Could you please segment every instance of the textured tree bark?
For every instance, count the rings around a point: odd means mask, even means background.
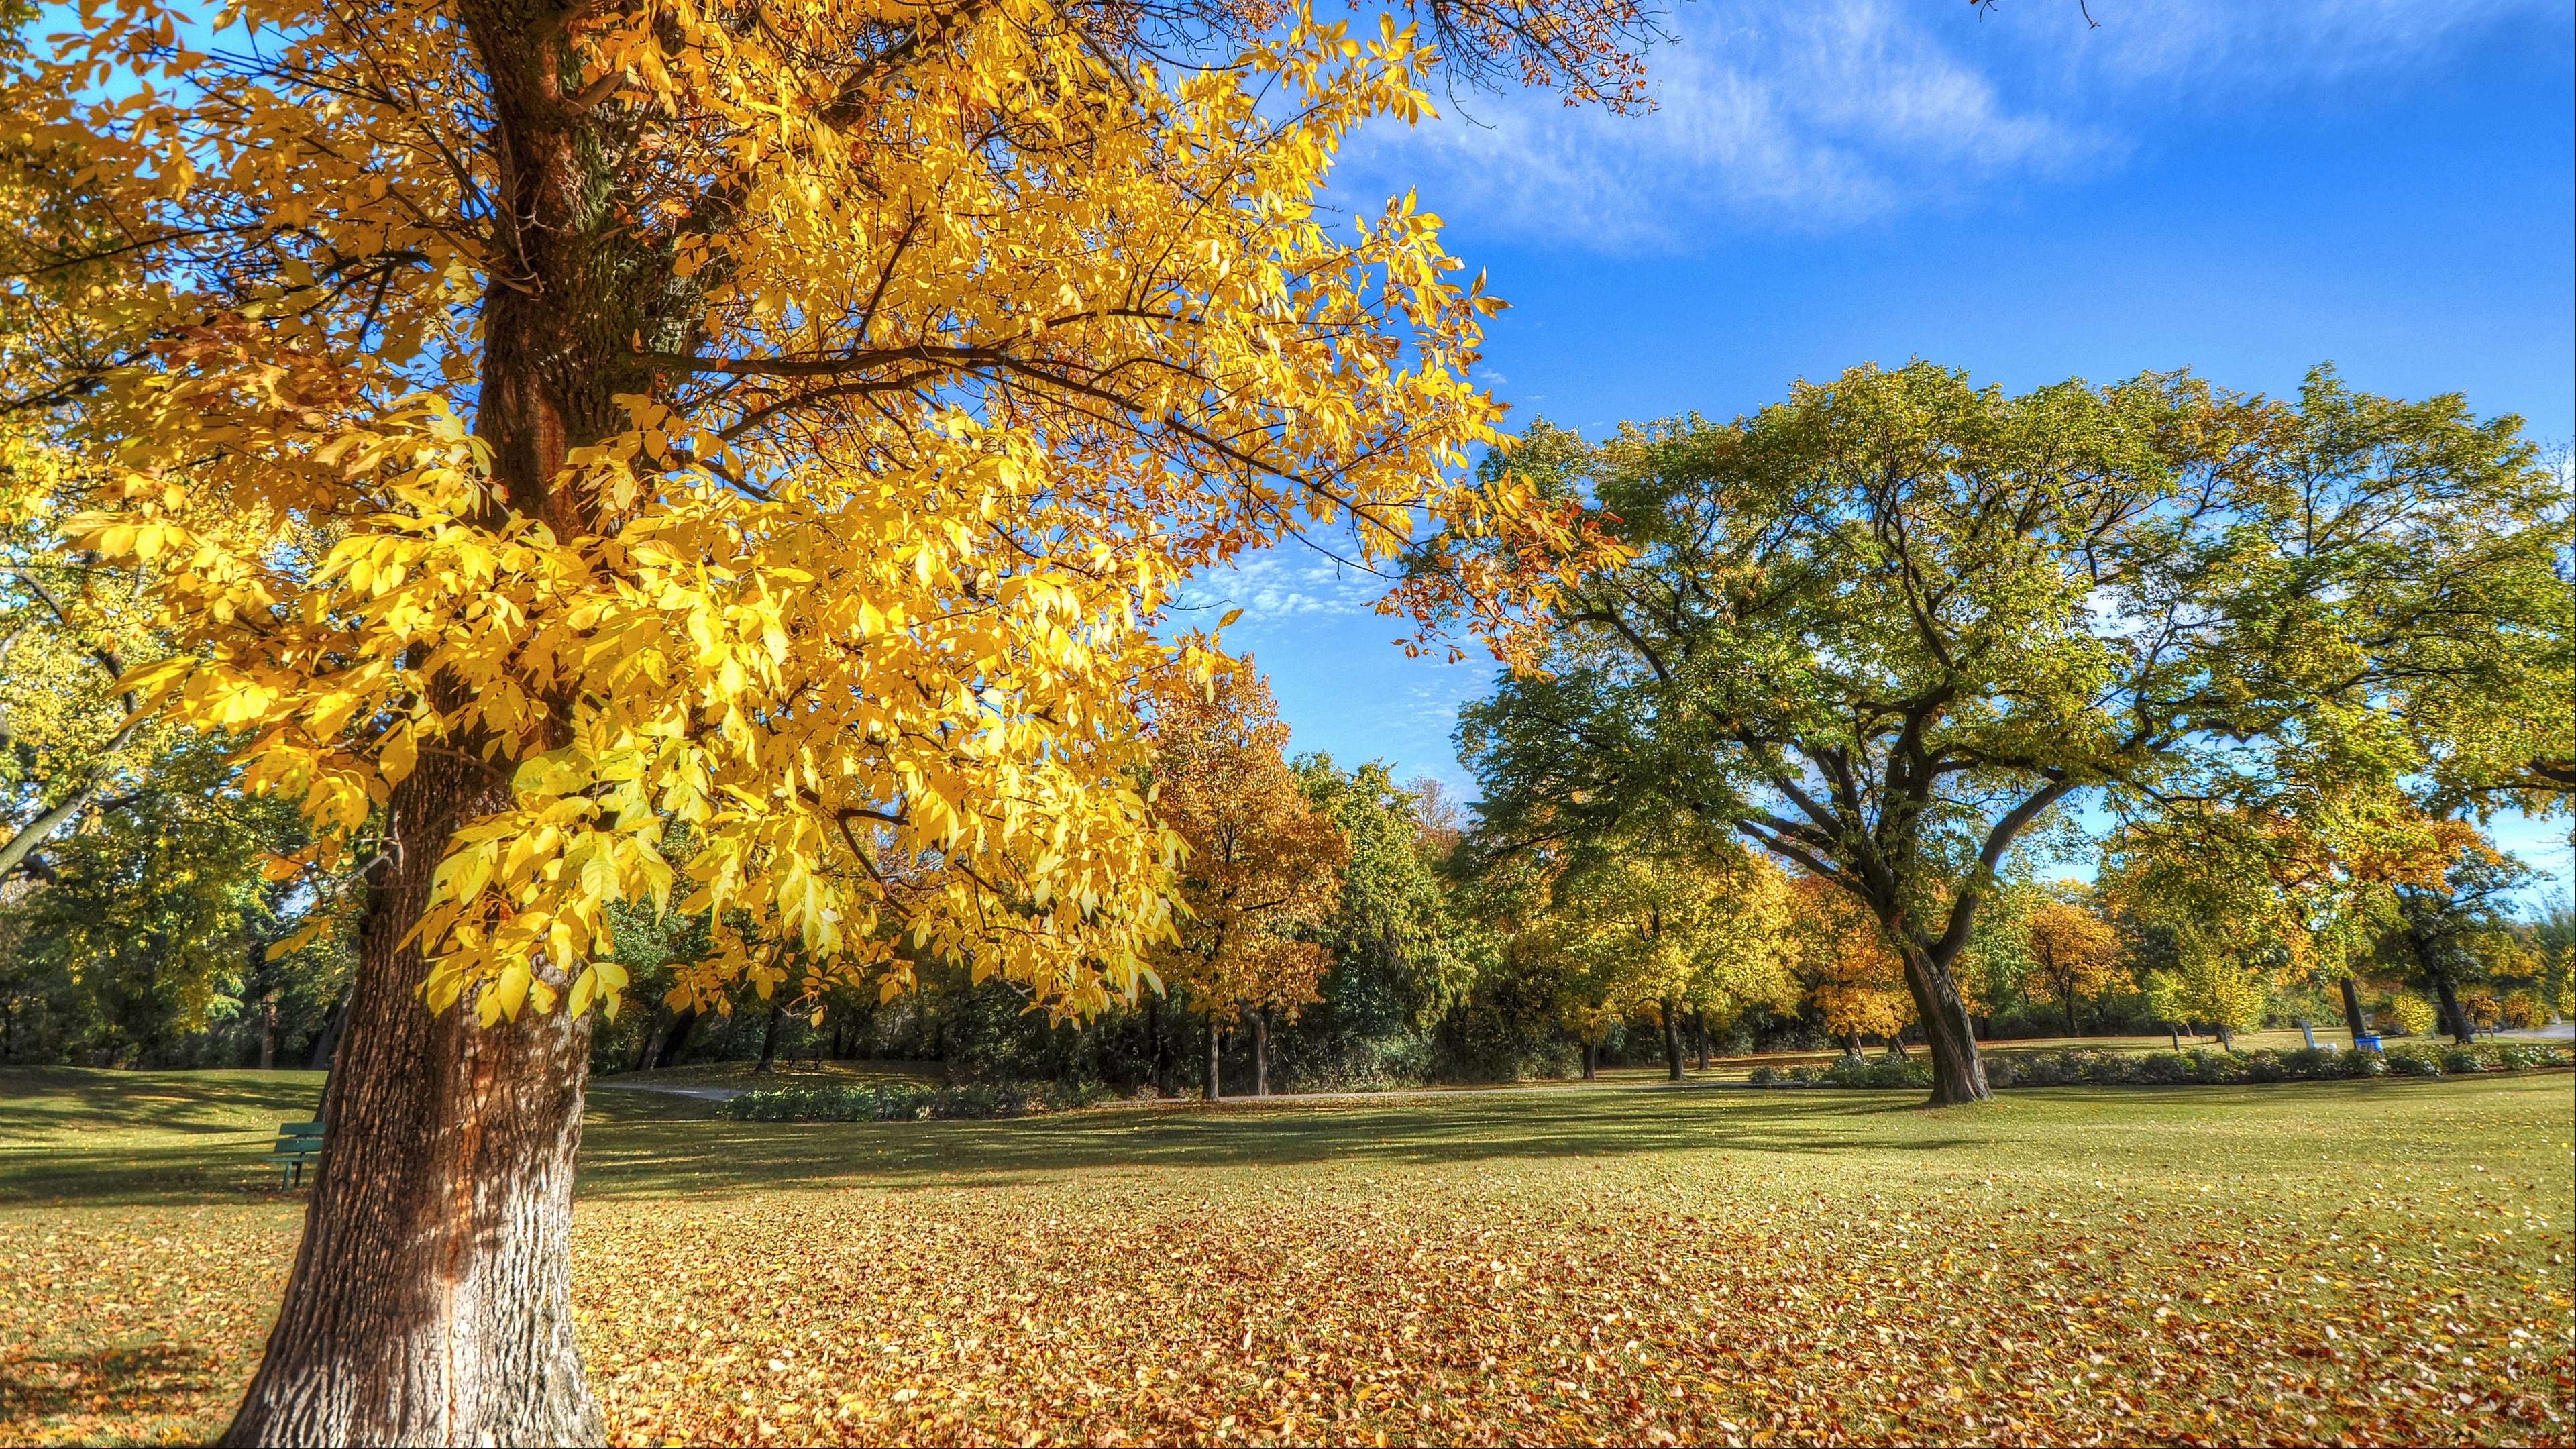
[[[671,1067],[682,1053],[701,1016],[694,1008],[681,1012],[666,1031],[660,1050],[653,1063],[654,1068],[663,1069]]]
[[[2473,1029],[2460,1005],[2455,986],[2446,974],[2438,974],[2433,978],[2443,1019],[2443,1026],[2451,1032],[2457,1045],[2471,1045],[2474,1039]]]
[[[344,991],[327,1014],[321,1031],[316,1040],[308,1063],[309,1069],[327,1071],[332,1067],[339,1040],[344,1030],[354,988]]]
[[[1148,1067],[1149,1079],[1158,1095],[1169,1093],[1171,1089],[1168,1072],[1168,1055],[1159,1006],[1160,994],[1149,994],[1146,998],[1147,1022],[1150,1055]]]
[[[2340,982],[2342,1000],[2348,1028],[2356,1044],[2367,1032],[2364,1015],[2353,979],[2348,974]]]
[[[1585,1042],[1582,1047],[1582,1080],[1590,1082],[1597,1080],[1597,1067],[1598,1047],[1596,1043]]]
[[[478,1028],[469,1001],[433,1014],[417,998],[426,968],[409,937],[455,827],[506,804],[507,757],[487,773],[471,741],[451,741],[393,790],[394,855],[371,885],[346,1033],[326,1097],[327,1143],[288,1291],[264,1361],[225,1440],[235,1444],[584,1444],[604,1441],[603,1421],[583,1382],[568,1299],[570,1197],[591,1025],[556,1009]],[[594,531],[594,497],[564,477],[567,454],[624,428],[624,395],[650,395],[657,379],[646,353],[689,348],[711,278],[677,276],[673,239],[634,224],[618,133],[637,118],[611,98],[584,95],[568,30],[583,8],[576,0],[460,0],[454,8],[481,74],[494,176],[474,423],[506,507],[570,540]],[[661,1057],[674,1059],[691,1022],[674,1026]],[[569,720],[572,700],[544,698],[551,719]]]
[[[1697,1046],[1698,1068],[1704,1072],[1710,1069],[1712,1045],[1711,1036],[1704,1011],[1694,1009],[1694,1018]]]
[[[638,1051],[633,1064],[628,1070],[641,1072],[650,1066],[661,1039],[661,1034],[667,1029],[670,1017],[668,1011],[658,1006],[653,1012],[641,1037]]]
[[[1254,1042],[1255,1095],[1262,1098],[1270,1095],[1267,1052],[1269,1036],[1268,1007],[1256,1007],[1251,1014]]]
[[[1945,1105],[1990,1101],[1992,1096],[1965,1007],[1946,969],[1918,946],[1908,941],[1902,949],[1906,976],[1925,1037],[1933,1071],[1932,1104]]]
[[[601,1444],[605,1425],[584,1383],[569,1300],[569,1223],[590,1021],[558,1011],[477,1027],[470,1002],[433,1014],[416,997],[427,968],[407,934],[419,917],[445,844],[458,823],[502,804],[502,789],[474,762],[443,754],[425,757],[391,799],[396,849],[370,888],[345,1043],[326,1096],[326,1146],[285,1300],[258,1373],[223,1441],[229,1445],[366,1445]]]
[[[1668,998],[1661,1005],[1662,1029],[1669,1081],[1679,1082],[1685,1080],[1685,1072],[1680,1034],[1677,1003]]]
[[[276,1051],[277,1001],[275,992],[271,991],[264,996],[262,1002],[263,1023],[259,1059],[259,1069],[265,1071],[274,1070]]]
[[[785,1005],[784,998],[774,998],[765,1028],[761,1051],[754,1069],[756,1074],[770,1072],[774,1066],[779,1032]]]
[[[1212,1015],[1205,1025],[1205,1062],[1203,1098],[1208,1101],[1219,1101],[1222,1096],[1220,1072],[1220,1043],[1219,1028]]]

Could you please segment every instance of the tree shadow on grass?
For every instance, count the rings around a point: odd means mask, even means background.
[[[224,1371],[220,1356],[201,1346],[165,1340],[78,1352],[34,1351],[0,1358],[0,1436],[23,1442],[50,1425],[56,1437],[78,1420],[87,1420],[93,1432],[188,1413],[202,1408],[207,1393],[236,1387],[214,1381]],[[98,1442],[87,1434],[74,1432],[67,1442]]]
[[[1250,1104],[1216,1107],[1115,1108],[1007,1121],[838,1124],[745,1123],[719,1119],[599,1122],[587,1129],[579,1192],[591,1199],[628,1199],[825,1184],[886,1189],[1020,1186],[1061,1173],[1143,1168],[1172,1172],[1308,1167],[1327,1163],[1389,1167],[1710,1152],[1809,1155],[1848,1151],[1940,1152],[1989,1139],[1955,1133],[1956,1124],[1913,1114],[1918,1099],[1772,1098],[1712,1110],[1695,1094],[1570,1092],[1414,1099],[1398,1103]]]
[[[324,1072],[133,1071],[44,1067],[0,1067],[0,1142],[58,1137],[64,1134],[137,1130],[186,1133],[235,1134],[289,1120],[308,1120],[320,1111]]]
[[[301,1201],[302,1189],[288,1190],[277,1167],[265,1160],[274,1140],[273,1132],[246,1132],[170,1146],[114,1146],[93,1150],[49,1146],[0,1150],[0,1208],[66,1204],[130,1206]]]

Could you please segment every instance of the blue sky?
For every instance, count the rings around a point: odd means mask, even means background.
[[[1670,19],[1680,42],[1656,56],[1660,109],[1642,119],[1568,110],[1542,97],[1468,96],[1431,125],[1364,133],[1336,181],[1355,210],[1409,187],[1450,223],[1450,245],[1514,304],[1490,326],[1485,381],[1515,409],[1596,434],[1619,421],[1691,410],[1728,417],[1784,395],[1791,380],[1922,356],[2019,389],[2074,375],[2103,380],[2188,364],[2223,386],[2282,393],[2315,361],[2333,360],[2356,387],[2406,396],[2460,390],[2480,413],[2516,412],[2545,441],[2576,436],[2576,35],[2564,0],[2091,0],[2092,29],[2073,0],[2008,0],[1982,16],[1957,0],[1689,0]],[[1491,666],[1410,661],[1389,642],[1401,631],[1367,609],[1375,591],[1316,557],[1276,553],[1207,589],[1247,611],[1225,637],[1270,673],[1297,745],[1467,784],[1448,740],[1457,704],[1486,690]],[[2567,872],[2564,826],[2511,821],[2503,833],[2535,865]]]

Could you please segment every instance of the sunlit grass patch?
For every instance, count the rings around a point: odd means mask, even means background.
[[[1018,1121],[792,1125],[708,1121],[686,1100],[605,1093],[586,1134],[574,1281],[590,1372],[620,1442],[1449,1442],[1731,1440],[2552,1442],[2567,1440],[2576,1350],[2569,1298],[2573,1077],[2014,1094],[1988,1109],[1928,1111],[1886,1094],[1528,1093],[1334,1104],[1100,1111]],[[13,1146],[0,1256],[19,1290],[0,1307],[0,1441],[201,1440],[219,1431],[255,1357],[300,1226],[300,1207],[245,1185],[178,1201],[171,1181],[221,1182],[214,1160],[244,1147],[135,1121],[117,1139],[196,1173],[144,1181],[76,1163],[44,1201]]]

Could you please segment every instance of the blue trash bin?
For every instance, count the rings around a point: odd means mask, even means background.
[[[2362,1035],[2354,1038],[2354,1049],[2385,1053],[2381,1038],[2376,1035]]]

